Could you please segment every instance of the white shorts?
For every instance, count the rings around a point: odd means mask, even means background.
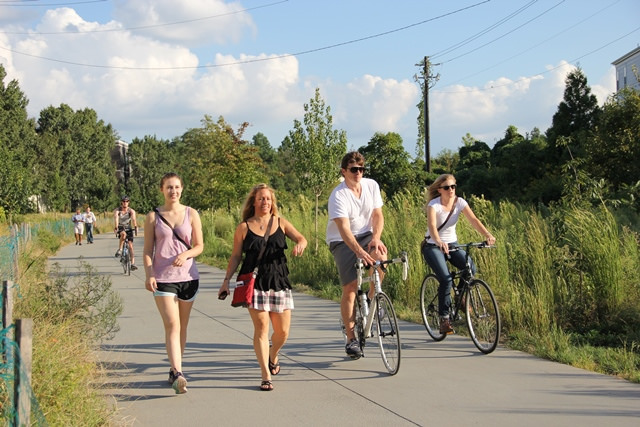
[[[84,230],[84,223],[80,222],[76,222],[74,226],[75,234],[79,234],[82,235]]]

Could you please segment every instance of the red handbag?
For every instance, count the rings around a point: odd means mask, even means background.
[[[257,267],[254,271],[237,276],[236,286],[234,290],[231,305],[234,307],[248,307],[251,305],[253,294],[255,280],[257,273]]]
[[[253,297],[255,281],[260,263],[262,257],[266,248],[266,244],[270,233],[273,219],[271,215],[265,234],[263,244],[257,259],[257,264],[252,272],[245,273],[237,276],[236,286],[234,290],[231,305],[234,307],[250,307]]]

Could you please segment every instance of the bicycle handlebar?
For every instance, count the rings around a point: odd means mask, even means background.
[[[472,247],[481,249],[488,248],[493,248],[496,246],[494,245],[489,245],[487,241],[483,241],[485,242],[472,242],[464,244],[448,244],[449,250],[452,251],[463,249],[466,249]]]
[[[408,276],[408,255],[406,251],[402,251],[398,257],[387,260],[379,261],[381,260],[376,261],[370,265],[365,265],[362,259],[358,258],[355,264],[356,269],[360,270],[365,268],[367,269],[371,267],[380,267],[384,270],[386,265],[401,263],[403,264],[402,281],[406,280]]]

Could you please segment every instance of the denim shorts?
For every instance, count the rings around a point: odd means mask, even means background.
[[[182,282],[165,283],[157,282],[157,289],[153,295],[156,296],[177,296],[178,299],[189,302],[194,300],[199,290],[199,279]]]

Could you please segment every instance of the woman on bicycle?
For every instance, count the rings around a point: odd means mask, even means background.
[[[187,328],[192,307],[199,288],[199,274],[194,258],[202,253],[204,247],[201,220],[197,211],[180,203],[182,188],[182,179],[176,173],[167,173],[161,178],[160,189],[164,196],[164,204],[146,215],[145,224],[145,234],[143,256],[146,279],[145,286],[148,291],[152,292],[164,325],[166,350],[170,364],[169,377],[168,381],[178,394],[187,392],[187,382],[182,370],[182,363],[187,337]]]
[[[471,208],[465,200],[456,196],[455,191],[457,187],[455,177],[450,174],[442,174],[428,188],[428,197],[426,209],[428,227],[422,247],[422,253],[425,260],[437,277],[440,284],[438,290],[438,296],[440,323],[440,332],[450,334],[454,332],[449,319],[449,312],[451,304],[451,288],[454,283],[446,263],[448,259],[456,268],[466,268],[466,253],[462,250],[454,251],[449,253],[449,244],[457,244],[456,224],[461,213],[466,217],[477,231],[484,236],[488,244],[492,245],[496,240],[475,215]],[[472,270],[475,274],[475,266],[470,258]]]

